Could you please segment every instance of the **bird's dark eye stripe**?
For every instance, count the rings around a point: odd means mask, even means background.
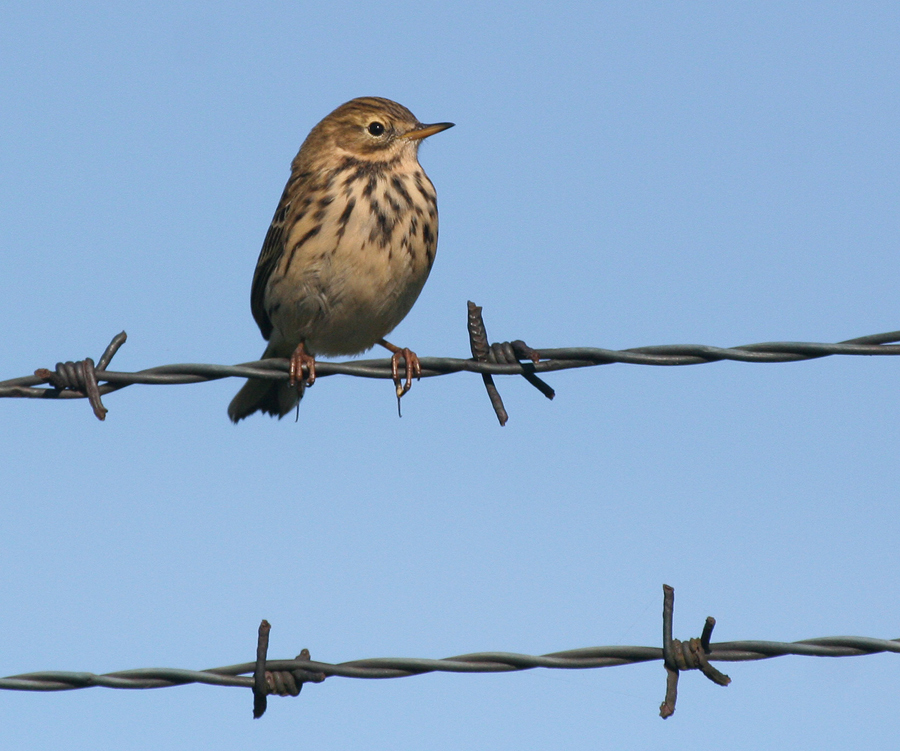
[[[377,121],[372,121],[368,127],[368,131],[371,135],[376,136],[381,136],[385,131],[385,127],[382,123]]]

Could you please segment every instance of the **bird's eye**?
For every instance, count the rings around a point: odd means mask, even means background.
[[[374,121],[369,124],[368,128],[368,132],[373,136],[377,137],[383,135],[385,131],[385,127],[382,123],[377,121]]]

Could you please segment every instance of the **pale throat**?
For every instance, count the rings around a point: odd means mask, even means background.
[[[405,170],[418,165],[418,160],[417,156],[420,143],[406,140],[398,143],[394,146],[368,153],[364,153],[339,146],[335,146],[328,162],[340,162],[347,158],[374,163],[397,161]]]

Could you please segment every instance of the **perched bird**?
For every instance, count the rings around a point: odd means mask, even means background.
[[[417,356],[408,349],[395,347],[384,339],[410,311],[428,276],[437,251],[438,219],[435,188],[418,162],[418,150],[423,138],[452,127],[452,123],[423,124],[405,107],[388,99],[364,96],[341,105],[313,128],[292,163],[292,171],[263,244],[252,283],[251,310],[263,336],[269,342],[262,357],[290,357],[290,381],[249,379],[230,403],[227,414],[235,422],[257,411],[280,417],[288,414],[315,379],[315,356],[356,355],[379,343],[392,352],[392,369],[398,398],[409,389],[412,377],[421,374]],[[405,360],[405,384],[401,385],[399,359]]]

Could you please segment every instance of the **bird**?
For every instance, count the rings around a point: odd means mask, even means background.
[[[342,104],[313,127],[293,161],[290,175],[265,238],[251,284],[251,311],[267,344],[262,358],[290,358],[290,380],[248,379],[228,406],[228,415],[234,423],[258,411],[281,418],[297,405],[307,387],[315,382],[315,357],[357,355],[379,343],[391,352],[392,374],[398,399],[409,390],[412,378],[422,376],[418,358],[412,350],[395,346],[384,338],[405,318],[418,297],[434,263],[438,236],[437,192],[418,161],[418,149],[425,138],[454,126],[448,122],[424,124],[400,103],[381,97],[361,97]],[[405,363],[405,382],[401,386],[400,359]]]

